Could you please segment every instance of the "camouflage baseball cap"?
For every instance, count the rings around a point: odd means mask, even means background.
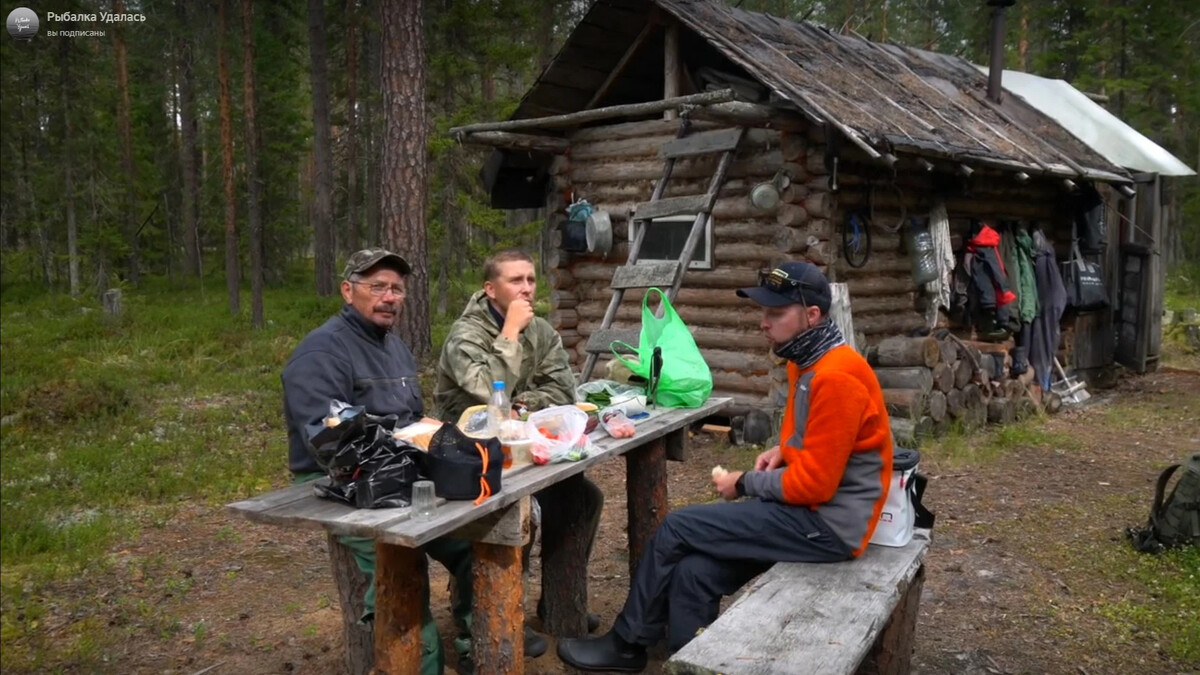
[[[407,275],[411,273],[411,267],[407,261],[399,255],[383,248],[371,248],[358,251],[350,256],[344,269],[343,278],[348,280],[352,275],[363,273],[375,266],[382,263],[386,263],[392,266],[402,275]]]

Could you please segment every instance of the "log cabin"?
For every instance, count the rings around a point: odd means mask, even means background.
[[[590,338],[604,326],[617,270],[626,264],[637,230],[647,226],[637,264],[678,258],[695,213],[649,221],[636,218],[654,200],[703,194],[718,167],[718,154],[678,157],[664,175],[664,147],[678,138],[726,129],[745,128],[673,301],[713,371],[714,395],[732,395],[742,409],[777,407],[784,401],[785,370],[760,338],[758,309],[733,293],[782,260],[805,259],[822,266],[831,280],[847,285],[859,349],[887,338],[955,326],[915,278],[904,230],[913,218],[927,219],[935,207],[944,208],[956,251],[972,219],[1041,228],[1062,261],[1068,258],[1072,233],[1072,194],[1092,184],[1104,198],[1113,241],[1121,241],[1138,201],[1134,174],[1113,163],[1022,98],[1002,90],[1002,61],[984,73],[962,58],[891,44],[703,0],[596,0],[507,121],[474,124],[450,130],[459,142],[494,147],[483,173],[494,207],[509,209],[543,208],[548,229],[561,233],[569,204],[585,199],[611,223],[611,244],[591,251],[561,244],[543,261],[552,291],[550,320],[582,370]],[[1113,310],[1066,316],[1060,355],[1080,374],[1101,370],[1114,363],[1118,331]],[[1139,363],[1147,368],[1148,333],[1157,330],[1153,294],[1161,295],[1161,270],[1137,278],[1138,311],[1129,313],[1142,348]],[[612,329],[638,328],[642,291],[630,290],[610,318]],[[1122,247],[1113,245],[1092,259],[1102,265],[1111,288],[1121,288]],[[779,198],[756,206],[749,195],[764,183],[774,186]],[[993,38],[1002,46],[1002,6]]]

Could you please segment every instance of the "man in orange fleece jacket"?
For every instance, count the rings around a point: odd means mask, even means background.
[[[563,661],[579,669],[639,672],[647,665],[646,649],[667,634],[670,650],[678,650],[718,616],[720,597],[732,593],[776,562],[835,562],[857,557],[866,549],[886,499],[892,471],[892,438],[879,382],[865,360],[845,342],[838,328],[827,316],[831,300],[829,282],[816,266],[806,262],[788,262],[762,277],[758,286],[739,290],[738,295],[755,301],[764,308],[760,326],[775,354],[787,360],[789,388],[779,445],[758,455],[753,471],[714,472],[713,484],[726,503],[695,505],[670,513],[655,533],[637,567],[625,606],[609,632],[597,638],[560,640],[557,652]]]

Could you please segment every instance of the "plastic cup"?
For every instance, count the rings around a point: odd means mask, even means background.
[[[414,482],[412,489],[412,499],[411,516],[414,520],[423,521],[428,521],[434,518],[436,511],[436,503],[435,484],[427,479]]]

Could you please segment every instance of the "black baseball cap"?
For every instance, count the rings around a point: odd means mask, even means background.
[[[816,265],[803,261],[795,261],[781,264],[769,272],[760,272],[758,286],[738,289],[737,296],[747,298],[761,305],[771,307],[780,307],[792,304],[799,304],[818,307],[822,313],[828,313],[831,302],[831,294],[830,285],[826,277]]]
[[[344,269],[343,278],[347,279],[356,274],[361,274],[380,264],[388,264],[400,274],[406,276],[411,273],[411,267],[407,261],[399,255],[384,248],[371,248],[358,251],[350,256]]]

